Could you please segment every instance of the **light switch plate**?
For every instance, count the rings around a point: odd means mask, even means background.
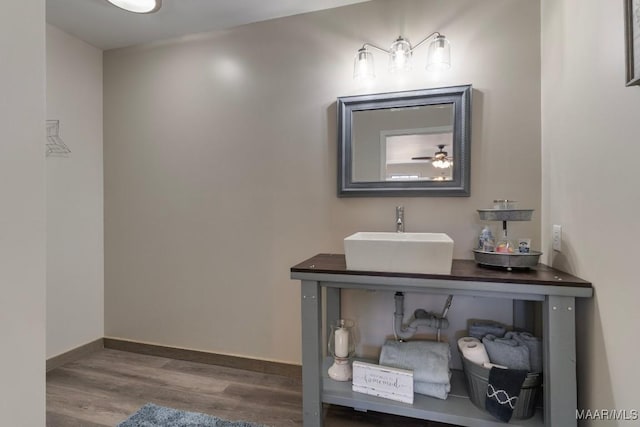
[[[562,241],[562,229],[561,225],[553,225],[552,236],[552,246],[553,250],[560,252],[561,251]]]

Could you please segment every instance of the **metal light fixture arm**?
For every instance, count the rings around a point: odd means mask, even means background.
[[[388,54],[391,52],[389,50],[381,48],[377,46],[370,43],[365,43],[361,46],[363,47],[359,50],[365,50],[369,47]]]
[[[420,46],[431,39],[437,37],[442,36],[442,34],[437,31],[434,32],[430,34],[411,48],[411,52],[412,52],[418,48]]]

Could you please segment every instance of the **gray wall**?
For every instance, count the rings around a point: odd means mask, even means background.
[[[72,152],[66,157],[48,157],[46,163],[47,193],[47,357],[52,357],[104,336],[104,269],[103,215],[102,84],[102,51],[50,25],[47,29],[47,119],[60,121],[60,136]]]
[[[595,298],[577,303],[579,406],[585,409],[614,409],[630,411],[640,409],[637,389],[640,377],[637,367],[635,332],[640,322],[637,258],[634,243],[640,239],[637,163],[640,156],[639,134],[640,87],[625,88],[623,2],[585,2],[577,0],[542,0],[542,122],[543,218],[542,227],[543,249],[551,254],[551,226],[560,223],[563,233],[562,252],[548,257],[549,263],[594,282]],[[592,421],[593,425],[614,425],[615,421]],[[617,425],[636,425],[636,421],[621,422]],[[606,38],[594,35],[595,29]],[[614,153],[610,161],[606,153]]]
[[[454,257],[468,259],[481,226],[475,209],[490,207],[494,198],[510,198],[537,210],[534,222],[513,225],[513,237],[531,237],[536,248],[540,245],[540,2],[528,0],[378,0],[347,7],[285,18],[177,40],[106,52],[104,59],[105,202],[105,332],[107,336],[286,362],[300,362],[299,283],[289,280],[289,267],[319,252],[343,252],[342,239],[356,231],[394,230],[395,205],[404,204],[408,231],[444,231],[455,240]],[[474,87],[473,102],[471,198],[398,198],[340,199],[336,197],[336,97],[350,95],[472,83]],[[385,71],[386,58],[376,54],[378,79],[371,86],[361,86],[352,79],[353,56],[364,42],[388,45],[401,33],[415,42],[434,29],[452,39],[452,70],[437,77],[423,72],[426,50],[417,51],[415,69],[405,76],[391,76]],[[345,292],[343,312],[361,325],[361,353],[371,354],[392,330],[393,294]],[[450,334],[463,329],[466,317],[485,317],[508,320],[512,310],[508,301],[456,297],[450,313],[453,323]],[[441,310],[444,297],[409,296],[406,310],[419,306]]]
[[[4,2],[0,16],[0,56],[2,63],[0,70],[0,126],[2,130],[2,141],[0,145],[0,193],[3,197],[0,212],[0,336],[2,349],[0,353],[0,411],[3,425],[21,427],[45,426],[45,162],[45,21],[44,0],[34,0],[26,2]]]

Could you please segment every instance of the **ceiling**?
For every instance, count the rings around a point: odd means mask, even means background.
[[[364,2],[369,0],[163,0],[162,8],[158,12],[146,15],[130,13],[114,7],[105,0],[46,0],[47,22],[101,49],[105,50],[176,37],[194,33],[225,29],[240,25],[276,18]]]

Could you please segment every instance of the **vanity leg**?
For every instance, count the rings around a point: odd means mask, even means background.
[[[324,336],[327,337],[329,336],[330,328],[331,324],[340,319],[341,319],[341,293],[340,288],[326,287],[325,290],[326,294],[325,295],[326,307],[325,312],[326,314]]]
[[[566,427],[577,426],[576,413],[577,401],[575,329],[575,298],[563,296],[547,296],[544,305],[543,322],[544,332],[544,351],[543,355],[544,373],[544,414],[545,426],[560,427]]]
[[[535,301],[519,300],[513,300],[513,325],[516,330],[527,331],[535,334]]]
[[[322,422],[322,355],[321,346],[322,338],[321,333],[322,329],[321,316],[321,288],[318,281],[302,280],[301,292],[302,332],[302,372],[303,390],[302,394],[303,402],[303,426],[308,427],[322,427]]]

